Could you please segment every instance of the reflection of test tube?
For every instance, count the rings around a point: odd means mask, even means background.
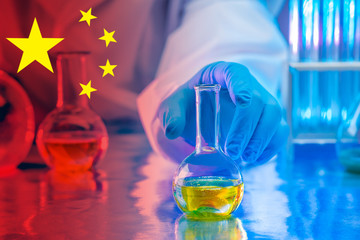
[[[337,61],[339,60],[340,30],[340,0],[323,0],[323,37],[322,60],[326,62]],[[339,73],[335,71],[329,71],[321,74],[321,82],[319,88],[319,95],[321,100],[320,104],[321,108],[320,112],[321,116],[321,123],[331,131],[337,126],[339,119],[338,93],[339,85]]]

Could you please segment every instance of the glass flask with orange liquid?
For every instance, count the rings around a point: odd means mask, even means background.
[[[219,146],[219,128],[220,112],[219,97],[220,85],[215,84],[213,85],[199,85],[195,86],[196,100],[196,146],[195,151],[186,158],[180,165],[175,174],[173,182],[173,195],[179,207],[189,218],[198,219],[208,219],[228,217],[232,212],[236,210],[242,200],[244,189],[242,178],[239,168],[234,161],[225,155]]]
[[[74,172],[90,170],[104,155],[108,146],[108,136],[106,128],[100,117],[89,108],[88,103],[88,96],[79,94],[81,90],[80,82],[85,85],[90,80],[86,78],[86,58],[89,53],[75,52],[59,53],[57,57],[58,87],[58,93],[57,108],[50,112],[41,124],[38,131],[36,141],[38,149],[42,157],[48,166],[58,171],[69,171]]]

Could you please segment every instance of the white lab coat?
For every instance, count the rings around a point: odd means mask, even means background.
[[[245,65],[261,84],[271,93],[275,96],[282,82],[286,81],[287,71],[287,45],[273,21],[273,17],[263,4],[254,0],[196,0],[185,2],[181,24],[168,37],[155,80],[140,94],[137,100],[138,111],[147,136],[154,150],[164,156],[174,160],[180,161],[193,151],[194,147],[185,142],[181,137],[172,141],[165,137],[158,115],[158,108],[162,101],[188,80],[205,65],[219,60],[237,62]]]
[[[5,37],[23,37],[27,39],[34,17],[37,18],[43,37],[64,37],[64,40],[48,53],[52,56],[55,51],[92,51],[92,57],[88,63],[88,75],[94,86],[98,91],[92,95],[90,102],[92,108],[106,120],[128,117],[137,118],[139,113],[145,131],[154,150],[166,157],[180,160],[193,150],[183,139],[169,140],[165,138],[157,114],[160,103],[204,66],[212,62],[221,60],[238,62],[247,66],[253,74],[271,93],[275,95],[281,81],[285,81],[287,70],[287,52],[284,40],[273,22],[273,17],[266,7],[267,2],[276,12],[279,0],[133,0],[129,1],[89,0],[66,1],[34,0],[20,1],[2,0],[0,12],[0,21],[12,24],[0,24],[0,32],[4,38],[0,38],[0,68],[17,77],[25,88],[35,106],[35,110],[46,108],[42,115],[37,113],[38,123],[56,104],[56,76],[40,65],[33,63],[19,73],[16,72],[22,52],[9,42]],[[103,27],[110,31],[116,30],[115,38],[119,42],[111,44],[106,48],[104,42],[97,39],[103,34]],[[106,59],[119,66],[114,70],[115,77],[109,76],[102,78],[102,71],[98,65],[105,65]],[[98,18],[91,21],[91,28],[84,22],[78,23],[81,16],[79,10],[87,11],[91,7]],[[79,88],[79,82],[73,82],[74,88]]]

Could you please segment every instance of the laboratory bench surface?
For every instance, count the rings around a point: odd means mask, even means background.
[[[130,239],[146,240],[195,239],[360,239],[360,175],[346,172],[339,163],[332,146],[304,146],[294,149],[294,158],[290,159],[288,154],[282,153],[277,159],[263,165],[242,170],[245,186],[244,198],[240,206],[230,218],[217,221],[196,221],[185,218],[177,207],[172,197],[171,182],[177,164],[162,158],[152,152],[144,134],[111,134],[109,149],[105,158],[99,165],[96,171],[80,174],[66,175],[58,174],[45,168],[26,167],[9,176],[1,176],[0,181],[0,239]],[[35,150],[28,158],[39,158]]]

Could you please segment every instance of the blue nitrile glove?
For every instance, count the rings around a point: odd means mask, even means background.
[[[159,118],[162,122],[166,137],[170,139],[174,139],[180,136],[184,138],[190,144],[195,145],[195,97],[194,86],[198,84],[213,84],[217,83],[221,85],[222,89],[220,97],[220,135],[223,136],[220,140],[220,145],[230,157],[237,161],[241,159],[246,163],[258,164],[265,162],[275,155],[286,140],[289,132],[287,124],[282,118],[282,111],[280,105],[276,100],[250,73],[246,67],[240,64],[228,62],[215,62],[203,68],[199,72],[164,101],[159,108]]]

